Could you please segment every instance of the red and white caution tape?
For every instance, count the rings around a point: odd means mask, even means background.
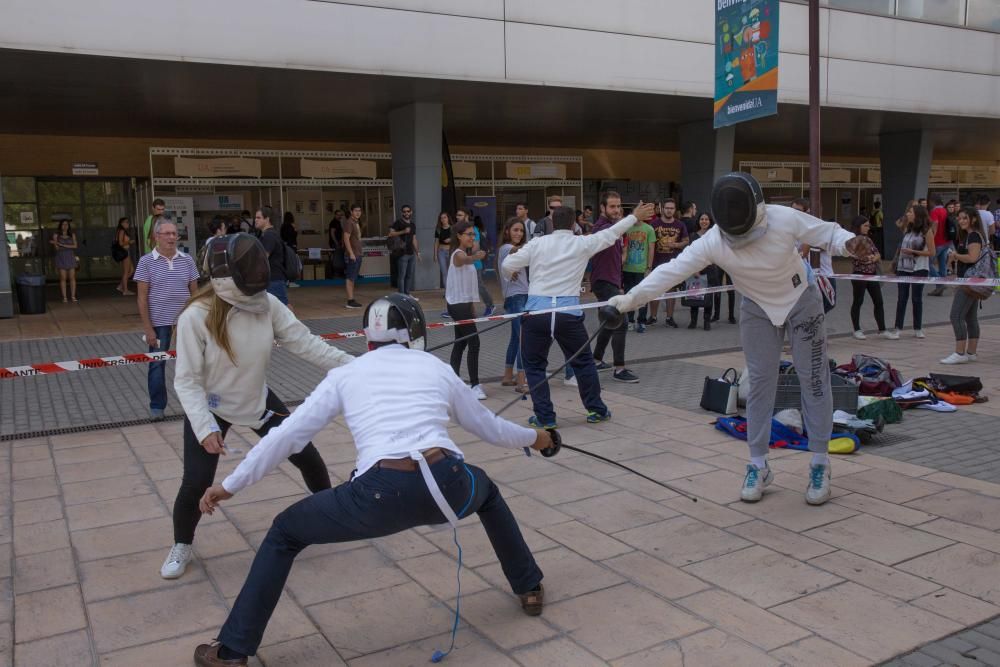
[[[47,375],[115,366],[120,366],[170,360],[176,358],[176,351],[172,350],[167,352],[134,354],[59,362],[52,362],[5,368],[0,368],[0,379]],[[924,277],[885,275],[837,274],[829,277],[837,279],[894,283],[927,284],[942,286],[987,286],[1000,287],[1000,280],[994,279],[946,277]],[[512,313],[463,320],[428,323],[427,329],[439,329],[461,325],[501,321],[529,315],[538,315],[599,308],[608,302],[591,302],[528,312]],[[702,296],[734,290],[732,284],[667,293],[655,300],[663,300]],[[330,340],[365,338],[363,330],[355,330],[320,335],[323,339]]]

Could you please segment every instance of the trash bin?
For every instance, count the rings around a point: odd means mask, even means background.
[[[15,278],[20,314],[43,314],[46,310],[45,283],[45,275],[20,275]]]

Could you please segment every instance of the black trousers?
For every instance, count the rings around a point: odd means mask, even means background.
[[[201,515],[198,504],[203,494],[213,483],[220,455],[207,453],[194,433],[189,420],[184,418],[184,469],[182,481],[173,507],[174,542],[191,544]],[[288,460],[299,469],[310,492],[314,493],[331,488],[331,480],[324,461],[313,444],[309,443],[300,453],[290,456]],[[275,414],[255,432],[261,437],[283,422],[289,414],[285,405],[269,388],[265,408]],[[231,424],[216,416],[216,420],[221,428],[221,434],[224,439]]]
[[[468,347],[467,363],[470,383],[473,387],[479,384],[478,366],[480,345],[479,336],[474,336],[466,340],[455,343],[452,347],[450,362],[455,373],[461,378],[460,369],[463,354]],[[470,303],[447,304],[447,310],[452,319],[456,321],[475,318],[474,304]],[[455,325],[454,332],[456,339],[477,332],[476,324]]]
[[[903,328],[906,311],[907,302],[912,295],[913,327],[914,331],[922,329],[922,308],[923,284],[897,283],[897,303],[895,323],[895,329],[899,330]],[[929,270],[922,270],[909,273],[899,271],[897,275],[923,277],[928,276]]]
[[[626,293],[641,282],[645,276],[645,273],[623,271],[623,291]],[[638,309],[638,322],[642,324],[646,324],[648,309],[648,305],[644,305]],[[635,311],[630,311],[627,316],[629,324],[635,322]]]
[[[625,366],[625,344],[628,323],[626,318],[622,318],[622,322],[620,326],[612,331],[602,328],[596,339],[593,353],[594,359],[602,361],[607,346],[610,340],[613,356],[613,364],[617,369]],[[598,280],[592,284],[592,293],[601,301],[606,301],[612,297],[621,294],[621,288],[609,282]]]
[[[853,298],[850,312],[853,326],[855,331],[861,330],[860,321],[860,314],[866,291],[871,297],[875,317],[879,332],[886,331],[883,298],[880,284],[876,282],[854,280],[852,284]]]

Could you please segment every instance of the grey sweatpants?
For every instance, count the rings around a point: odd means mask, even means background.
[[[832,396],[825,330],[825,318],[821,293],[814,284],[804,292],[789,314],[784,326],[776,327],[758,304],[744,296],[741,302],[740,336],[748,367],[750,386],[747,400],[748,440],[751,456],[763,457],[768,452],[777,385],[779,365],[786,331],[790,342],[795,369],[800,380],[803,421],[808,437],[810,452],[826,454],[832,429]]]

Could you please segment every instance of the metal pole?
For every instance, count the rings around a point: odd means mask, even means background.
[[[812,214],[817,217],[822,217],[820,185],[821,155],[820,74],[819,63],[820,35],[819,30],[820,20],[819,0],[809,0],[809,90],[810,106],[809,110],[810,140],[809,156],[810,160],[810,202]]]

